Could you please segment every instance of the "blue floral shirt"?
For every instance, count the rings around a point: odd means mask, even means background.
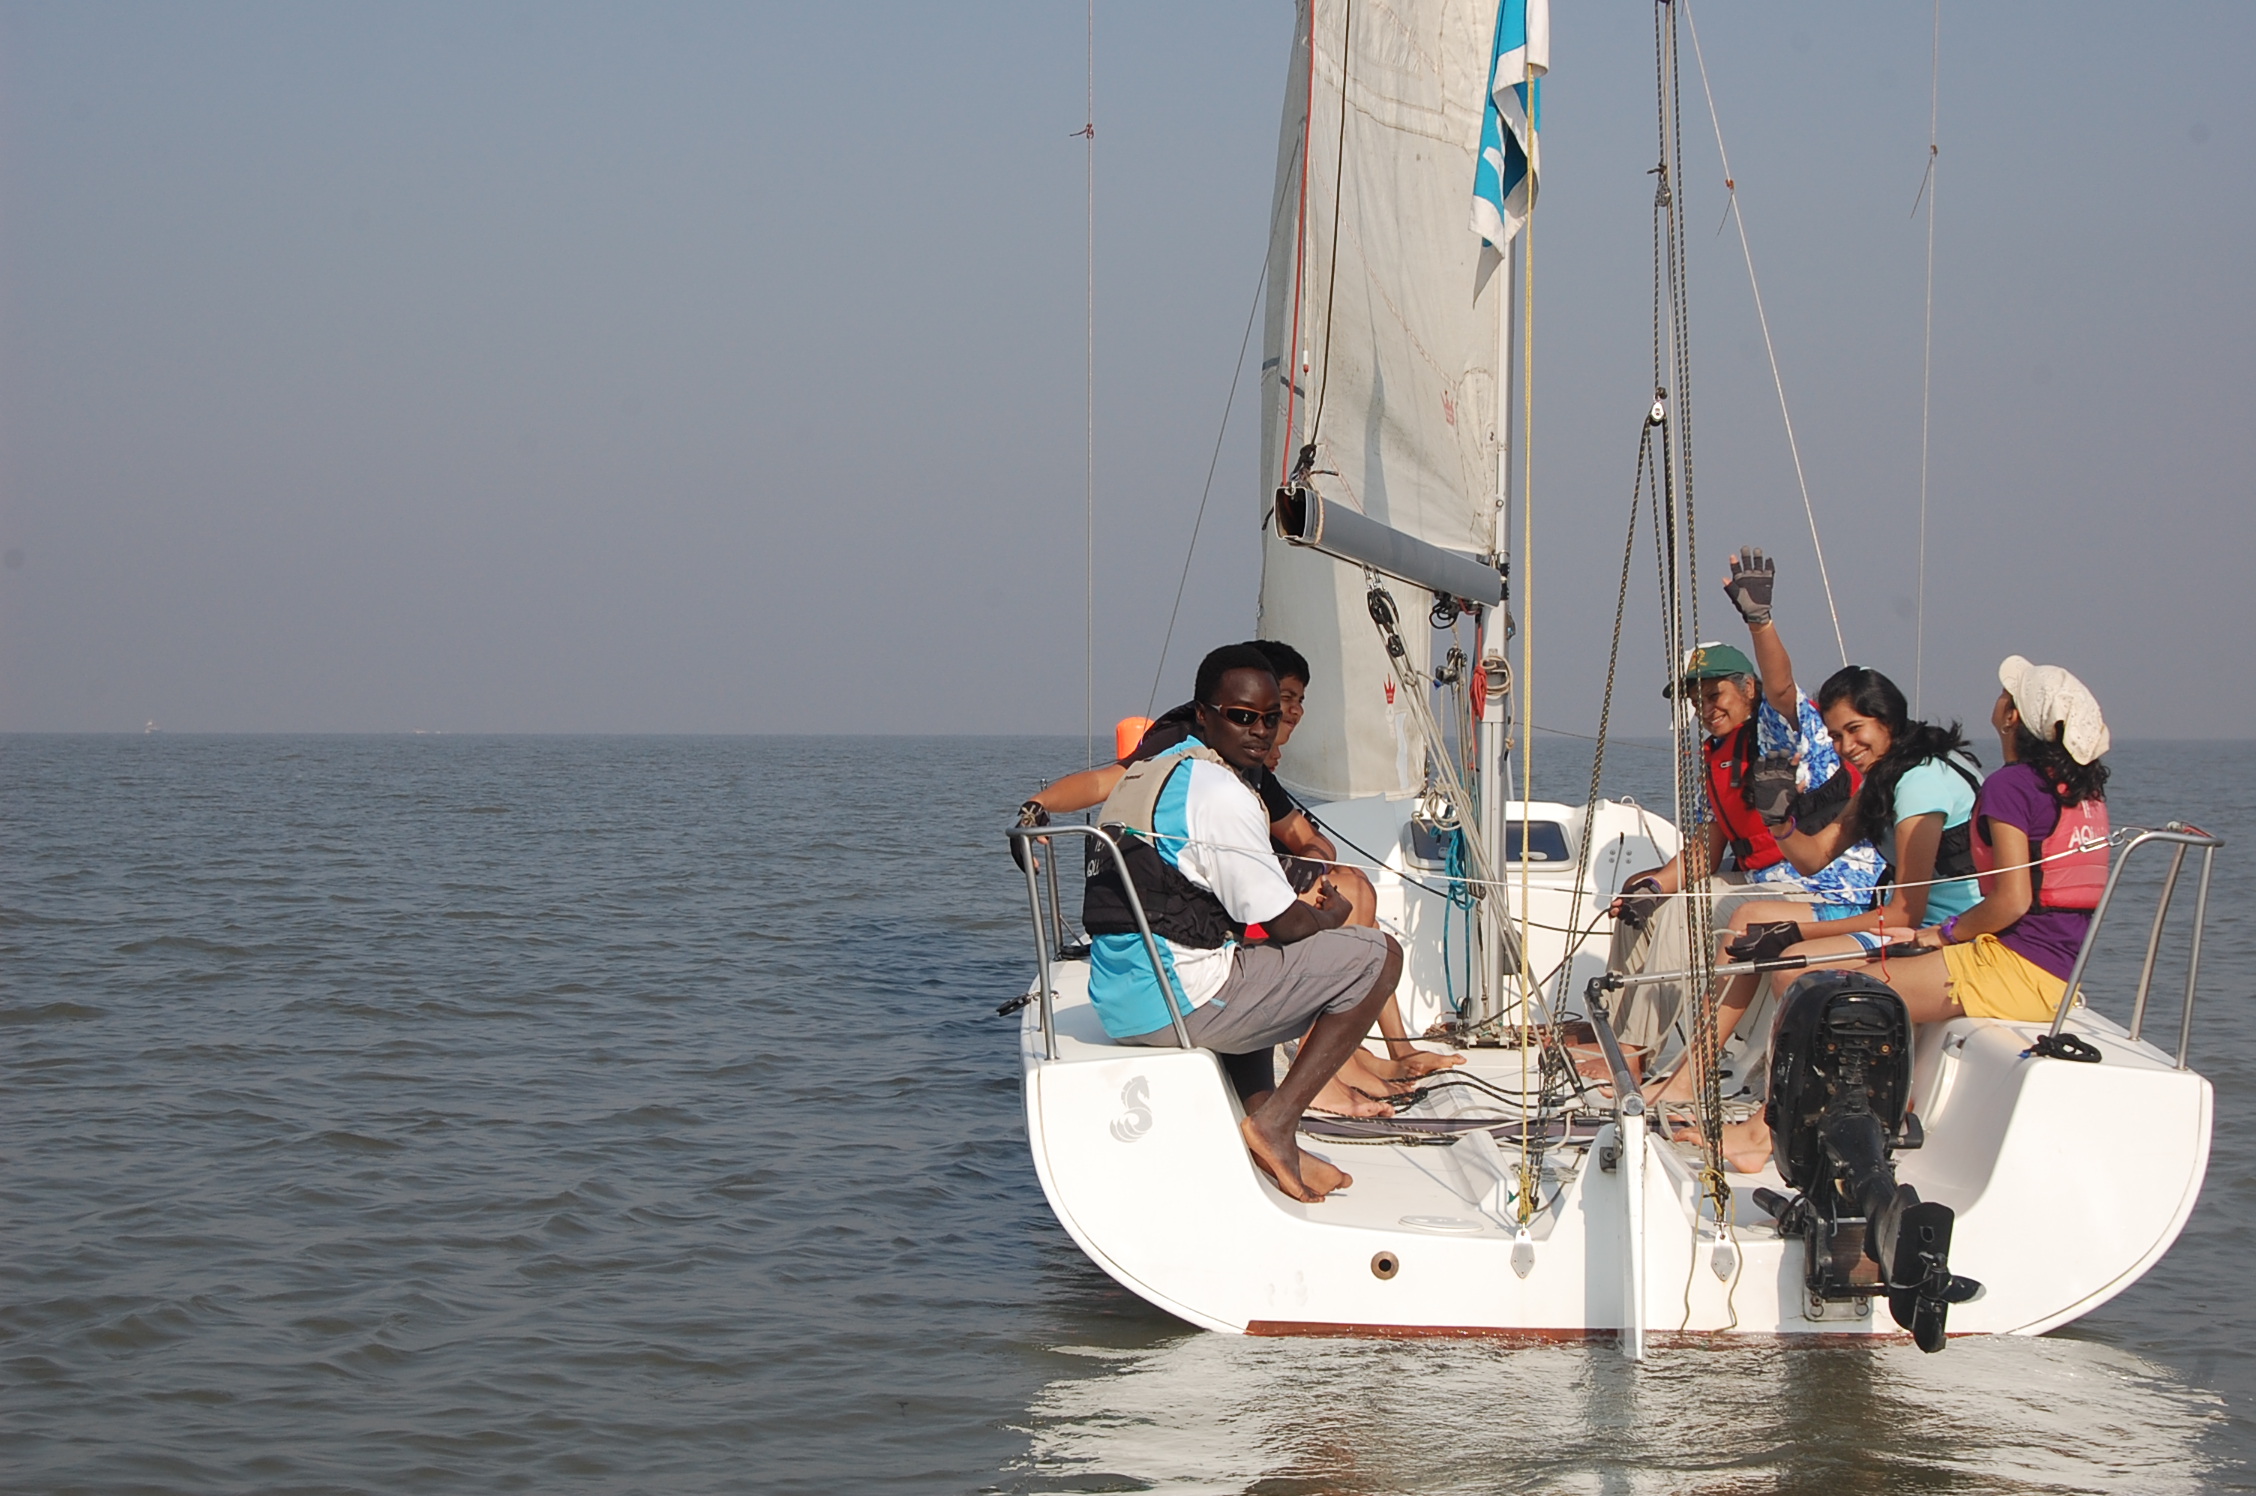
[[[1797,759],[1796,786],[1804,791],[1823,784],[1843,767],[1815,704],[1796,689],[1796,720],[1791,724],[1764,698],[1758,701],[1755,715],[1757,752],[1765,756],[1791,752]],[[1755,884],[1788,884],[1811,892],[1820,902],[1861,911],[1870,906],[1885,864],[1878,850],[1868,841],[1859,841],[1815,874],[1802,874],[1786,859],[1747,874]],[[1702,820],[1710,818],[1705,802],[1701,807]]]

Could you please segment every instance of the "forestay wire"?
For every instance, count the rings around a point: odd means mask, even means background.
[[[1804,506],[1828,609],[1843,665],[1850,663],[1796,435],[1758,281],[1742,210],[1737,203],[1735,178],[1731,168],[1689,0],[1679,0],[1695,50],[1695,57],[1725,178],[1728,220],[1736,225],[1765,350],[1780,407],[1801,500]],[[1922,526],[1924,522],[1924,458],[1923,454]],[[1922,541],[1922,567],[1924,563],[1924,545]]]
[[[1094,676],[1096,511],[1094,496],[1096,468],[1094,369],[1094,262],[1095,240],[1094,143],[1094,0],[1088,0],[1086,36],[1086,109],[1084,129],[1075,133],[1084,140],[1087,193],[1086,272],[1086,407],[1087,429],[1086,479],[1086,612],[1085,657],[1086,700],[1085,743],[1087,766],[1095,766],[1095,680]]]
[[[1157,662],[1145,712],[1148,717],[1155,706],[1172,639],[1211,493],[1250,342],[1251,329],[1258,314],[1268,271],[1268,250],[1265,244],[1262,265],[1247,318],[1202,492]]]
[[[1939,56],[1941,0],[1935,0],[1931,60],[1930,144],[1926,172],[1912,210],[1916,215],[1923,201],[1927,209],[1925,299],[1923,337],[1920,470],[1913,715],[1920,712],[1923,690],[1923,673],[1928,514],[1935,229],[1935,199],[1939,158]]]
[[[1251,300],[1207,472],[1157,661],[1144,715],[1149,716],[1154,709],[1200,535],[1234,406],[1235,394],[1240,385],[1251,332],[1261,308],[1273,242],[1285,203],[1292,194],[1294,172],[1279,172],[1280,180],[1263,242],[1262,262]],[[1305,158],[1307,144],[1305,130],[1294,148]],[[1284,375],[1290,383],[1296,371],[1287,367]]]

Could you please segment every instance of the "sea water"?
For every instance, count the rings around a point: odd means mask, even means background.
[[[2208,1187],[2182,1240],[2147,1278],[2075,1326],[2042,1339],[1960,1340],[1933,1358],[1906,1347],[1669,1349],[1632,1368],[1610,1347],[1253,1340],[1196,1333],[1111,1284],[1050,1218],[1024,1151],[1013,1021],[993,1010],[1027,982],[1032,937],[999,830],[1030,786],[1081,763],[1077,739],[170,737],[0,738],[0,1489],[62,1491],[1956,1491],[2242,1489],[2256,1445],[2256,1316],[2246,1278],[2255,1216],[2256,744],[2126,744],[2113,755],[2117,824],[2185,817],[2233,839],[2219,860],[2193,1050],[2218,1092]],[[1607,786],[1666,807],[1666,758],[1648,745],[1614,745]],[[1588,746],[1537,737],[1538,792],[1579,802],[1587,788]],[[2164,963],[2155,1027],[2174,1040],[2181,966]],[[2134,966],[2144,915],[2126,921],[2109,982]]]

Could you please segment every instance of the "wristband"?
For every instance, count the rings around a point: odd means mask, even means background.
[[[1958,917],[1954,915],[1937,927],[1939,936],[1943,944],[1955,943],[1954,935]]]

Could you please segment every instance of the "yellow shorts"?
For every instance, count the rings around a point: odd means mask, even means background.
[[[2067,983],[2008,948],[1992,934],[1981,934],[1971,941],[1943,946],[1949,984],[1949,994],[1969,1016],[2028,1022],[2050,1021],[2056,1015]]]

